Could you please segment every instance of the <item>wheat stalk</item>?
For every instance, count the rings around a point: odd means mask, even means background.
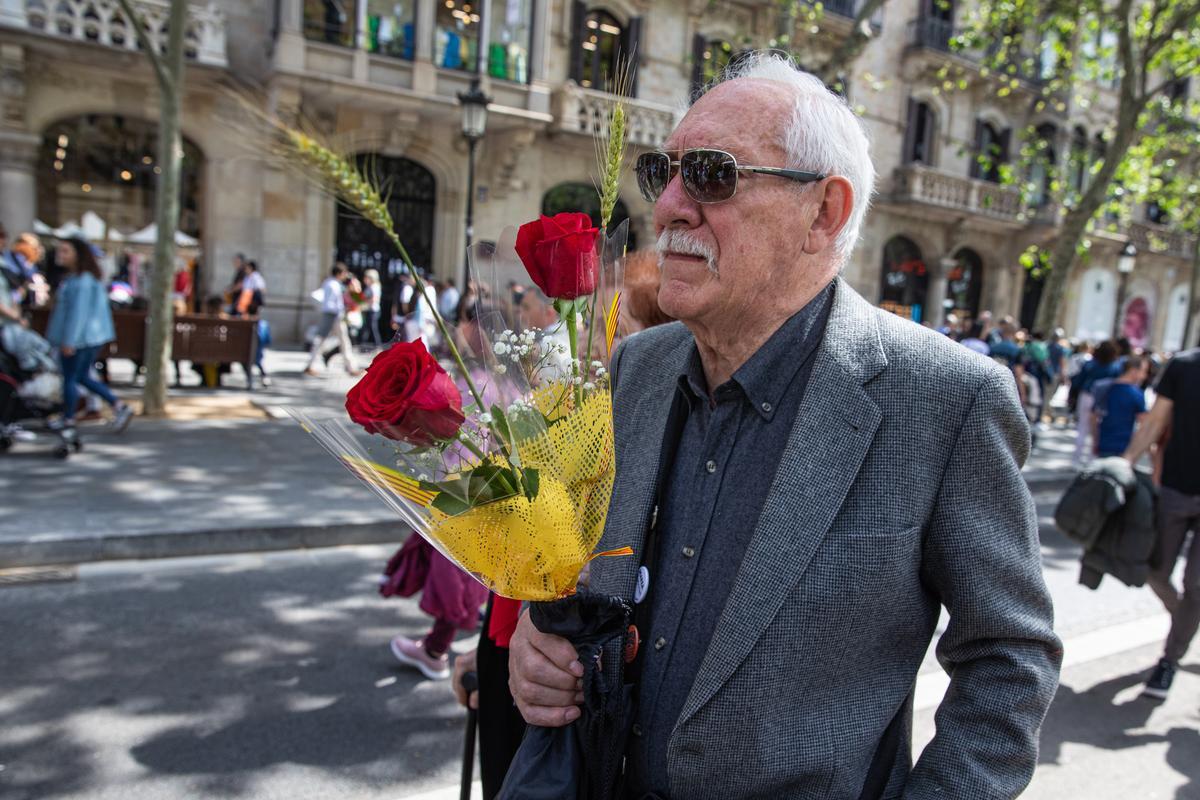
[[[619,185],[627,139],[627,111],[624,97],[632,82],[631,66],[633,62],[630,57],[621,59],[616,76],[609,82],[608,91],[616,98],[613,102],[606,136],[597,140],[597,154],[600,178],[598,188],[601,214],[600,229],[606,229],[609,224],[618,199]]]

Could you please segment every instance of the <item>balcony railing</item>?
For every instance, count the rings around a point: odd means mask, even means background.
[[[558,91],[555,100],[555,125],[559,130],[606,138],[614,99],[611,94],[583,88],[569,82]],[[634,145],[652,148],[659,147],[671,133],[677,121],[676,112],[671,108],[627,97],[626,102],[628,141]]]
[[[922,203],[1004,220],[1019,221],[1024,214],[1020,193],[1017,189],[985,181],[956,176],[922,165],[908,165],[896,169],[894,175],[893,194],[896,200]]]
[[[948,53],[953,52],[950,43],[955,34],[953,21],[930,17],[920,17],[909,22],[909,40],[911,45]]]
[[[1140,253],[1158,253],[1180,258],[1191,259],[1195,249],[1195,239],[1165,226],[1148,223],[1131,223],[1126,232]]]
[[[26,28],[53,36],[94,43],[131,51],[140,50],[136,33],[116,0],[24,0],[24,23]],[[185,38],[185,55],[198,63],[221,67],[227,66],[225,21],[223,13],[212,2],[205,6],[189,5]],[[166,0],[133,0],[133,5],[143,19],[151,42],[162,52],[166,45],[166,27],[170,5]]]

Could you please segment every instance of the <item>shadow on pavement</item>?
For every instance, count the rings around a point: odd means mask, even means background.
[[[394,634],[421,635],[430,622],[412,603],[381,600],[373,588],[382,560],[341,554],[318,562],[301,557],[246,566],[216,563],[210,571],[156,569],[141,575],[132,570],[68,583],[0,591],[0,629],[5,631],[0,684],[0,765],[0,795],[17,800],[119,790],[129,799],[174,796],[283,796],[282,785],[263,786],[280,775],[275,765],[298,764],[318,768],[305,776],[353,788],[360,796],[435,777],[459,755],[463,717],[446,683],[433,684],[395,663],[386,645]]]
[[[1067,743],[1084,744],[1108,751],[1117,751],[1157,743],[1167,743],[1166,762],[1181,775],[1189,779],[1189,783],[1177,791],[1177,800],[1195,800],[1200,790],[1200,732],[1177,727],[1164,734],[1137,731],[1146,726],[1152,714],[1162,703],[1139,695],[1121,703],[1116,702],[1117,695],[1142,683],[1147,676],[1149,669],[1107,680],[1081,692],[1064,685],[1059,688],[1042,730],[1039,761],[1043,764],[1060,764],[1063,745]]]

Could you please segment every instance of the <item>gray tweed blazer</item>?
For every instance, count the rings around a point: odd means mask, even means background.
[[[884,793],[885,798],[1012,798],[1024,790],[1036,765],[1040,725],[1056,689],[1062,648],[1052,629],[1052,607],[1042,576],[1035,504],[1019,471],[1030,448],[1029,430],[1009,371],[946,338],[875,308],[841,281],[799,414],[777,471],[760,476],[773,486],[743,560],[712,640],[690,643],[707,651],[669,741],[670,798],[858,798],[882,733],[898,714],[904,741]],[[599,559],[592,564],[592,589],[631,598],[651,509],[660,448],[673,391],[694,339],[678,322],[635,335],[613,358],[617,476],[602,549],[633,545],[638,557]],[[952,683],[937,713],[937,735],[914,766],[910,755],[912,699],[916,675],[933,634],[941,604],[949,611],[949,624],[936,652]]]

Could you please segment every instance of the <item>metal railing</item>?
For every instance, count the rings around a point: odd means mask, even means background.
[[[929,17],[920,17],[908,23],[910,45],[927,48],[947,53],[953,52],[950,43],[955,34],[954,26],[952,21]]]
[[[53,36],[94,43],[131,51],[138,51],[140,47],[136,33],[117,0],[24,0],[24,21],[27,28]],[[225,21],[223,12],[212,2],[206,6],[190,5],[188,11],[185,38],[185,53],[188,58],[202,64],[227,67]],[[150,41],[161,51],[165,48],[165,31],[170,5],[166,0],[133,0],[134,7],[143,18]]]

